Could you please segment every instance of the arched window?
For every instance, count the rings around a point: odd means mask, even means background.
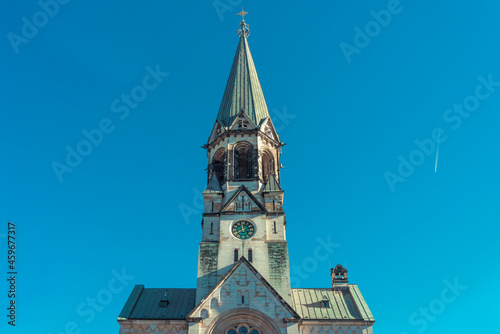
[[[255,165],[252,161],[256,159],[256,154],[252,154],[253,150],[251,144],[245,141],[240,141],[236,146],[234,150],[234,173],[235,179],[245,179],[253,177],[253,166]]]
[[[241,314],[236,314],[226,317],[220,321],[221,325],[216,324],[213,333],[228,334],[256,334],[275,333],[274,328],[269,324],[261,319],[251,315],[245,315]],[[243,292],[239,289],[236,294],[238,304],[243,304],[248,305],[249,301],[249,291],[247,290]],[[242,315],[246,320],[241,321]],[[259,323],[259,326],[255,325],[255,323]],[[244,297],[244,300],[241,298]]]
[[[214,155],[213,160],[213,171],[218,179],[219,183],[222,183],[224,179],[224,149],[220,148]]]
[[[241,148],[238,152],[238,178],[248,178],[248,152],[245,148]]]
[[[245,323],[241,324],[234,324],[229,328],[224,331],[221,331],[221,333],[230,334],[260,334],[265,332],[261,330],[261,329],[250,324]],[[240,292],[242,291],[238,291],[237,295],[238,301],[244,304],[244,295]]]
[[[244,120],[239,120],[238,123],[238,128],[240,129],[244,129],[248,128],[248,124],[249,125],[248,121]]]
[[[248,261],[251,262],[253,261],[253,253],[252,249],[249,249],[248,252]]]
[[[239,209],[241,209],[243,212],[245,209],[245,196],[243,193],[240,198],[240,202]]]
[[[241,290],[238,290],[237,293],[237,298],[238,304],[243,304],[243,296]]]
[[[235,249],[234,252],[234,262],[237,262],[239,259],[238,253],[238,249]]]
[[[269,178],[269,175],[273,173],[274,171],[274,160],[272,154],[266,150],[263,154],[262,157],[262,164],[261,168],[262,172],[262,176],[264,180],[264,182],[267,182]]]

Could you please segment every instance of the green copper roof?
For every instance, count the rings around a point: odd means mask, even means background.
[[[282,189],[278,183],[274,175],[272,174],[271,174],[265,187],[264,192],[277,192],[282,191]]]
[[[242,35],[239,42],[231,70],[220,107],[217,118],[224,126],[229,127],[233,122],[242,109],[250,119],[258,126],[263,119],[269,117],[269,113],[253,60],[246,37]]]
[[[204,193],[219,193],[223,192],[219,183],[216,176],[214,175],[212,175],[212,176]]]
[[[349,284],[335,292],[333,289],[316,289],[312,288],[300,289],[292,289],[292,305],[303,320],[326,320],[375,321],[373,316],[357,286],[353,284]],[[322,301],[328,301],[326,308]]]
[[[142,319],[183,320],[195,306],[195,301],[196,289],[162,288],[144,288],[144,285],[136,285],[119,316],[118,320],[131,319]],[[162,307],[160,303],[164,300],[168,302],[167,307]]]

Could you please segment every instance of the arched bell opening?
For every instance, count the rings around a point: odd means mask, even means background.
[[[254,177],[254,173],[253,168],[255,166],[255,162],[256,158],[254,153],[253,146],[249,143],[245,141],[240,141],[242,142],[238,142],[234,149],[234,173],[235,179],[248,179]]]
[[[221,147],[214,155],[212,160],[212,164],[213,172],[217,178],[219,184],[222,184],[224,180],[225,176],[225,171],[224,154],[225,150]]]
[[[274,158],[272,154],[268,150],[264,150],[262,156],[261,162],[261,166],[262,176],[264,183],[267,183],[270,174],[275,174],[274,165]]]

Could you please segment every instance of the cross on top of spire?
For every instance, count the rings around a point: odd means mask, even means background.
[[[222,126],[227,127],[231,126],[242,110],[245,114],[255,126],[260,126],[265,119],[270,118],[269,112],[267,106],[250,50],[247,38],[249,34],[248,26],[243,20],[238,27],[239,42],[221,103],[217,117]],[[241,13],[238,14],[242,16],[247,14],[243,9]]]
[[[244,16],[248,14],[248,12],[245,12],[243,9],[243,7],[241,12],[236,14],[237,15],[243,16],[242,17],[243,22],[244,20]]]
[[[245,12],[242,7],[242,11],[241,12],[236,14],[236,15],[240,15],[242,18],[242,22],[241,20],[240,26],[238,30],[238,36],[241,37],[245,37],[245,38],[249,36],[249,25],[245,23],[244,17],[249,13],[247,12]]]

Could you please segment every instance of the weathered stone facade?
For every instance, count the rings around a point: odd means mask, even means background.
[[[297,324],[298,316],[290,305],[285,302],[271,286],[245,259],[237,263],[231,270],[198,305],[189,315],[188,319],[197,321],[190,324],[190,333],[217,333],[224,332],[228,328],[235,325],[226,319],[233,317],[239,324],[244,323],[251,327],[259,328],[261,334],[270,331],[286,334],[290,325],[282,320],[295,318]],[[297,330],[291,333],[298,334]]]
[[[120,325],[120,329],[119,334],[153,333],[176,334],[187,334],[189,327],[187,321],[159,321],[149,320],[145,321],[141,320],[129,320],[123,321]]]
[[[337,326],[327,325],[320,323],[304,325],[304,324],[300,326],[300,334],[373,334],[372,325],[368,324],[364,326],[359,326],[359,324],[353,322],[351,323],[346,323],[341,326]]]
[[[340,265],[332,270],[332,287],[315,289],[291,289],[288,244],[286,240],[287,223],[283,206],[284,192],[281,187],[280,158],[283,144],[276,132],[269,114],[247,42],[248,28],[243,20],[239,29],[240,40],[216,122],[206,145],[208,164],[207,186],[203,194],[204,206],[201,241],[199,247],[197,289],[146,289],[141,284],[134,288],[118,319],[121,334],[146,333],[199,334],[371,334],[374,319],[357,286],[347,282],[347,270]]]
[[[206,271],[206,259],[202,257],[206,252],[202,251],[208,243],[219,244],[218,250],[217,269],[212,270],[219,280],[225,275],[239,257],[243,256],[250,260],[255,268],[268,280],[274,283],[282,297],[290,301],[290,292],[288,252],[285,236],[286,227],[283,206],[283,192],[281,188],[266,192],[266,185],[271,177],[279,185],[279,160],[282,145],[269,116],[264,120],[261,126],[256,125],[242,110],[231,124],[224,126],[218,119],[206,146],[208,159],[208,182],[213,184],[203,194],[205,208],[203,216],[203,229],[198,272],[197,303],[209,292],[214,280]],[[255,234],[249,239],[237,239],[231,233],[231,226],[238,221],[248,221],[255,226]],[[243,163],[247,164],[245,168],[241,167]],[[238,258],[233,257],[237,251]],[[252,259],[248,258],[252,251]]]

